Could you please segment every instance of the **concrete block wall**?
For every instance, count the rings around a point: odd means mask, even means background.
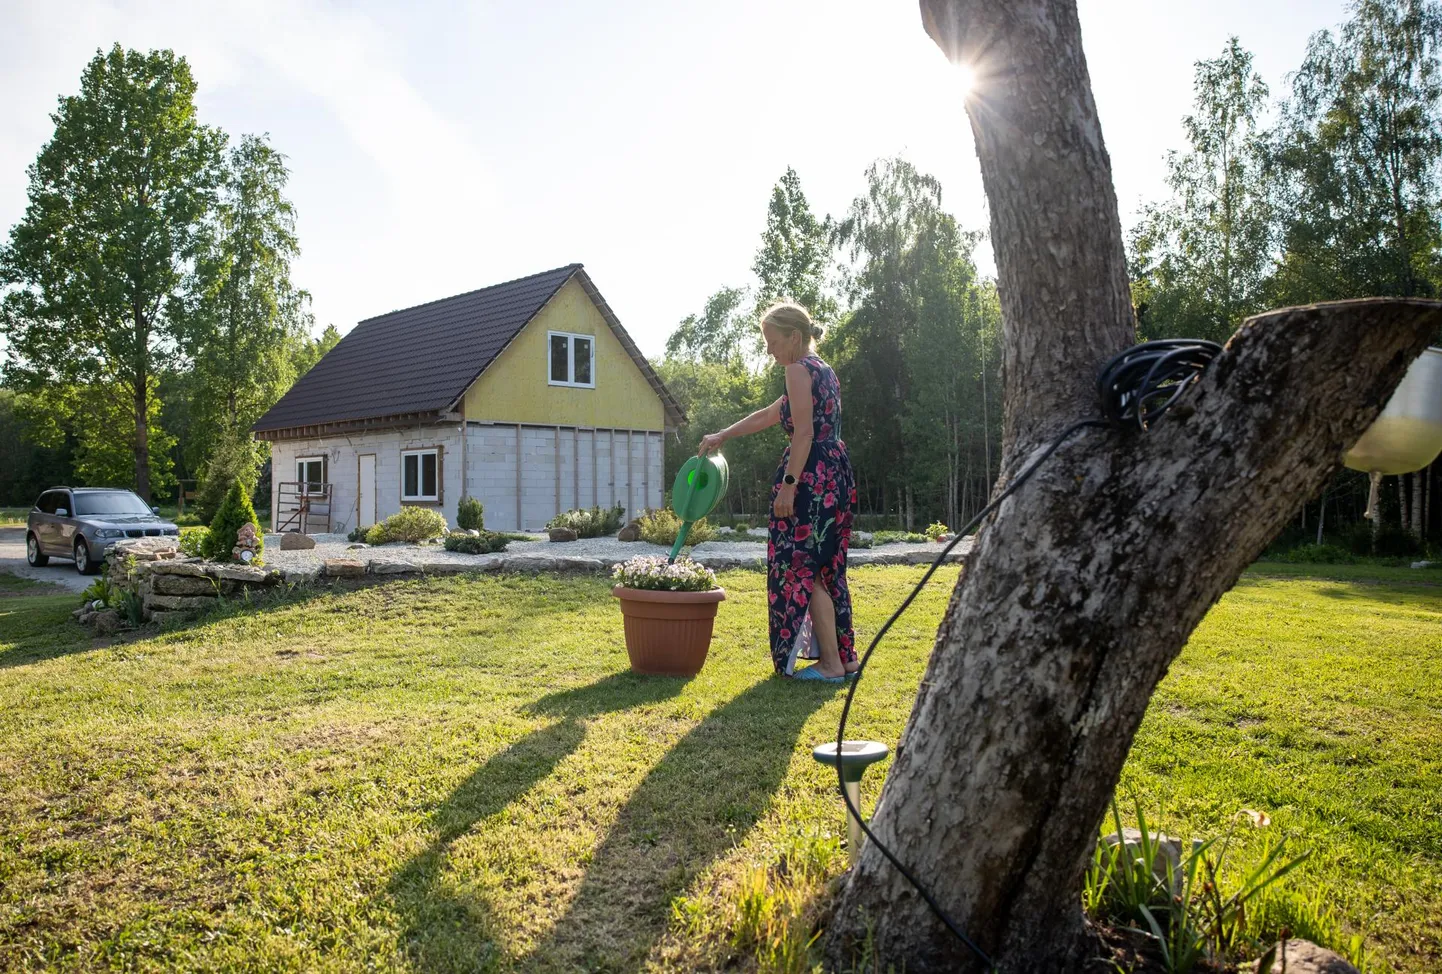
[[[579,507],[623,505],[629,518],[648,507],[660,507],[664,496],[664,444],[662,432],[520,426],[519,449],[516,425],[470,422],[466,454],[469,492],[484,503],[486,527],[495,530],[539,530],[558,512]],[[457,502],[462,494],[461,443],[458,423],[407,430],[387,430],[311,439],[273,441],[272,518],[281,518],[278,505],[279,482],[295,480],[295,462],[298,457],[326,456],[332,492],[331,531],[347,532],[356,526],[359,479],[358,455],[372,453],[376,458],[377,519],[399,511],[402,450],[441,447],[442,503],[422,505],[440,510],[454,527]],[[517,521],[517,462],[520,466],[520,517]]]

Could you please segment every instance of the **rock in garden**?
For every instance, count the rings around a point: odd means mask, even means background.
[[[1305,940],[1291,939],[1284,942],[1282,949],[1278,950],[1272,969],[1273,974],[1279,974],[1284,970],[1289,974],[1360,974],[1358,969],[1338,954]],[[1254,965],[1250,970],[1257,970]]]
[[[283,580],[289,584],[307,584],[314,581],[320,574],[322,570],[322,566],[318,564],[311,564],[286,568],[282,573]]]
[[[623,527],[617,534],[617,540],[624,542],[637,542],[641,540],[641,529],[638,521],[632,520]]]
[[[209,566],[207,574],[211,576],[222,580],[258,584],[269,584],[274,582],[268,577],[272,574],[263,568],[239,565],[222,565]]]
[[[135,539],[125,539],[117,542],[113,547],[113,553],[119,560],[128,555],[134,556],[137,560],[148,561],[156,561],[156,552],[173,551],[178,548],[178,537],[148,537]]]
[[[366,549],[371,546],[362,542],[356,542],[348,545],[346,550],[357,550]]]
[[[97,635],[104,636],[112,635],[120,630],[122,622],[119,612],[113,609],[108,609],[94,614],[89,623],[95,631]]]
[[[502,570],[514,572],[535,573],[556,571],[558,562],[557,558],[541,555],[515,555],[506,557],[503,562]]]
[[[403,561],[377,561],[369,562],[369,571],[374,574],[397,574],[418,573],[422,570],[419,564]]]
[[[286,532],[281,537],[281,550],[309,550],[315,548],[315,541],[307,535],[297,532]]]
[[[209,578],[178,575],[158,575],[151,582],[151,591],[162,595],[185,596],[215,596],[217,591],[215,585]]]
[[[1181,866],[1183,853],[1182,840],[1160,833],[1151,833],[1150,840],[1156,852],[1151,867],[1158,879],[1166,880],[1168,872],[1167,864],[1170,860],[1174,884],[1179,884],[1183,879]],[[1137,829],[1126,827],[1122,833],[1122,841],[1136,855],[1140,856],[1142,833]],[[1118,843],[1117,833],[1110,833],[1102,839],[1102,843],[1109,849]]]
[[[207,577],[202,562],[183,560],[169,560],[163,562],[159,562],[147,568],[147,573],[151,575],[166,575],[199,578]]]
[[[216,607],[216,601],[214,597],[152,595],[145,599],[145,608],[152,611],[158,610],[167,611],[201,611]]]
[[[549,529],[549,540],[552,542],[573,542],[579,539],[577,532],[569,528],[561,527]]]
[[[359,577],[365,574],[366,567],[365,563],[354,559],[328,559],[324,562],[323,569],[324,574],[330,577]]]

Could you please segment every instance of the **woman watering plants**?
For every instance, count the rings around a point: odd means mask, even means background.
[[[760,319],[768,353],[785,369],[786,393],[774,403],[701,440],[699,456],[719,449],[726,440],[781,424],[791,438],[775,476],[769,525],[768,578],[770,649],[777,673],[798,679],[841,682],[857,670],[846,567],[856,497],[855,480],[841,432],[841,405],[836,374],[815,352],[814,341],[822,333],[802,306],[787,301],[770,307]],[[797,671],[794,666],[811,641],[803,637],[808,614],[819,652],[817,664]]]

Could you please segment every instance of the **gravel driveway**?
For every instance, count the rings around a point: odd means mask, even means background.
[[[53,583],[75,592],[82,592],[95,580],[91,577],[82,576],[77,573],[72,562],[66,559],[51,559],[47,567],[33,568],[27,564],[25,549],[25,529],[21,527],[0,527],[0,572],[6,572],[20,577]]]
[[[317,569],[325,559],[344,558],[399,568],[403,565],[493,566],[499,559],[531,556],[595,559],[608,566],[638,555],[668,556],[667,548],[643,542],[624,543],[611,536],[554,543],[544,539],[510,542],[503,554],[494,555],[472,555],[446,551],[442,546],[393,544],[373,547],[355,546],[340,534],[314,534],[315,549],[285,551],[280,548],[281,535],[265,535],[264,558],[267,566],[291,573]],[[765,541],[716,541],[696,545],[691,551],[692,558],[713,568],[763,567],[766,554]],[[847,562],[852,566],[871,564],[931,563],[944,546],[934,543],[911,544],[897,543],[871,549],[852,549]],[[950,554],[948,561],[959,561],[971,548],[973,538],[965,538]]]

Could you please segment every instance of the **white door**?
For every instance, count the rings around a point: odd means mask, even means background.
[[[376,468],[376,458],[374,454],[365,454],[358,457],[359,466],[358,503],[358,527],[369,527],[376,523],[376,492],[375,488]]]

